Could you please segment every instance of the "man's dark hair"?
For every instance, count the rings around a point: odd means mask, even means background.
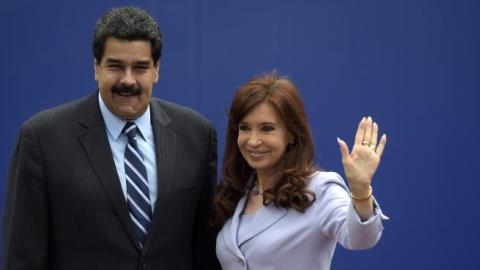
[[[150,41],[151,45],[151,52],[154,63],[157,63],[161,55],[162,45],[162,35],[159,26],[151,16],[143,9],[132,7],[123,7],[119,8],[113,8],[101,17],[96,24],[95,29],[93,43],[93,54],[98,64],[102,59],[107,38],[112,37],[122,40],[127,40],[131,41],[142,40]]]

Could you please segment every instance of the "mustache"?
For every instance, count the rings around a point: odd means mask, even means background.
[[[122,84],[115,84],[112,88],[112,92],[117,94],[126,95],[137,95],[141,93],[142,91],[143,90],[141,86],[137,84],[129,85],[129,86]]]

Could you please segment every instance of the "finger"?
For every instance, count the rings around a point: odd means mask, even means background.
[[[387,140],[386,134],[383,134],[377,147],[376,152],[381,159],[381,157],[382,156]]]
[[[378,126],[376,122],[373,122],[371,136],[372,136],[370,142],[370,147],[374,149],[377,144],[378,134]]]
[[[371,139],[372,125],[372,118],[369,116],[366,121],[365,128],[365,132],[363,140],[362,141],[364,145],[365,143],[368,147],[371,143]]]
[[[342,157],[342,161],[347,159],[348,158],[350,154],[349,155],[349,150],[347,145],[344,141],[337,137],[337,141],[340,148],[340,150]]]
[[[364,135],[365,131],[364,126],[364,122],[365,124],[366,119],[364,116],[359,123],[356,133],[355,137],[355,141],[354,144],[357,145],[361,145]]]

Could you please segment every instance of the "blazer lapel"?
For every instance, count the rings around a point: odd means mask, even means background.
[[[273,203],[271,203],[259,209],[254,218],[250,225],[252,225],[248,231],[246,236],[241,239],[239,239],[238,246],[242,245],[245,242],[263,232],[269,228],[276,223],[287,214],[287,209],[283,208],[276,207]]]
[[[245,206],[247,195],[244,195],[239,201],[232,217],[225,225],[224,228],[225,228],[224,235],[224,240],[226,244],[238,257],[243,258],[245,258],[244,257],[239,248],[239,244],[237,242],[237,236],[239,224],[239,218]]]
[[[155,136],[158,186],[157,193],[158,194],[153,214],[152,221],[145,245],[145,250],[147,250],[151,242],[158,230],[157,229],[161,222],[166,220],[162,217],[173,190],[173,179],[175,167],[176,151],[176,135],[174,131],[169,128],[171,122],[165,111],[161,107],[159,103],[152,97],[151,106],[151,119],[154,135]]]
[[[79,133],[78,137],[100,181],[112,203],[120,220],[133,243],[138,247],[137,241],[132,227],[125,198],[123,194],[109,144],[106,132],[106,128],[100,110],[98,103],[98,91],[86,100],[84,112],[80,117],[80,123],[85,129]]]

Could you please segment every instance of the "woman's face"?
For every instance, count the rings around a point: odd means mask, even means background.
[[[287,129],[275,108],[271,104],[266,102],[262,102],[251,110],[240,122],[238,127],[239,131],[237,141],[238,146],[242,155],[247,162],[257,173],[258,177],[268,177],[273,173],[278,163],[282,159],[288,144],[293,139],[292,135]]]

